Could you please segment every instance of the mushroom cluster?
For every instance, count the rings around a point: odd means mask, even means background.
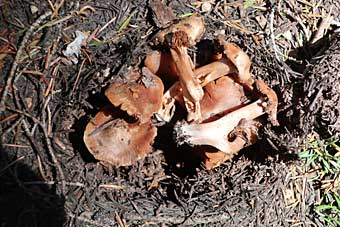
[[[197,154],[201,154],[206,168],[210,169],[219,165],[245,147],[255,143],[258,137],[261,120],[265,120],[263,116],[267,114],[269,121],[274,125],[279,125],[276,117],[278,101],[275,92],[263,81],[254,77],[250,71],[251,61],[247,54],[237,46],[224,40],[220,35],[213,40],[215,50],[208,57],[208,62],[203,65],[196,65],[188,53],[188,48],[193,47],[202,37],[205,31],[203,18],[197,14],[183,19],[156,34],[155,43],[158,47],[162,47],[162,51],[154,51],[146,57],[141,73],[136,69],[122,79],[116,79],[104,93],[116,108],[106,107],[95,116],[89,123],[85,131],[84,140],[89,150],[96,159],[118,166],[130,165],[152,150],[151,144],[157,133],[157,129],[151,121],[152,117],[163,122],[170,122],[176,113],[176,103],[183,107],[187,113],[183,120],[176,123],[174,129],[174,137],[177,144],[189,144]],[[129,122],[127,116],[133,117]],[[165,92],[163,87],[169,87]]]

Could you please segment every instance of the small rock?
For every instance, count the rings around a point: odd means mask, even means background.
[[[260,16],[256,16],[255,19],[258,23],[260,25],[261,29],[264,29],[265,28],[267,24],[267,19],[262,15],[258,15]]]
[[[211,3],[207,2],[204,2],[201,6],[201,11],[203,12],[207,12],[211,11],[212,7]]]
[[[35,5],[31,5],[30,8],[32,14],[36,14],[39,10]]]

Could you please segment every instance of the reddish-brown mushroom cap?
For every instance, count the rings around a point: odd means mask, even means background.
[[[231,159],[234,155],[235,154],[228,154],[224,152],[220,151],[213,147],[207,146],[196,146],[198,147],[193,147],[193,152],[199,155],[203,162],[204,167],[209,170],[221,165],[223,163],[226,161]]]
[[[263,80],[257,79],[254,82],[255,91],[256,91],[260,93],[259,95],[266,97],[268,99],[267,104],[268,102],[268,106],[266,106],[265,110],[269,117],[270,122],[275,126],[278,126],[279,124],[278,120],[277,119],[278,99],[278,98],[274,90],[269,87]]]
[[[224,40],[223,36],[218,36],[217,41],[221,48],[223,53],[225,54],[230,61],[234,64],[238,71],[237,77],[236,78],[239,82],[248,86],[252,85],[254,81],[252,74],[250,73],[251,61],[249,57],[244,51],[234,44],[228,42]]]
[[[164,44],[165,43],[167,38],[173,34],[177,32],[182,31],[186,33],[187,35],[187,46],[191,46],[195,45],[197,41],[201,38],[205,30],[203,18],[198,14],[193,14],[192,16],[184,18],[185,19],[180,20],[176,23],[163,30],[158,33],[155,39],[156,43]]]
[[[142,158],[148,153],[152,151],[151,145],[157,133],[157,128],[152,125],[150,120],[144,123],[137,122],[133,123],[129,123],[118,117],[122,116],[113,107],[109,106],[101,110],[88,124],[84,133],[84,141],[91,154],[98,160],[117,166],[125,166],[130,165]]]
[[[204,96],[200,103],[202,116],[202,120],[208,119],[219,114],[225,114],[241,107],[248,101],[244,93],[243,87],[230,78],[228,77],[222,77],[217,80],[209,83],[204,87]]]
[[[144,65],[154,74],[160,77],[164,81],[176,81],[179,79],[179,75],[177,71],[176,66],[174,62],[170,53],[158,51],[154,51],[147,55],[147,56],[144,61]]]
[[[109,87],[105,92],[105,94],[113,105],[119,107],[123,110],[127,112],[130,116],[134,116],[138,118],[142,123],[147,122],[153,114],[157,112],[161,107],[162,103],[162,99],[164,88],[163,84],[160,78],[150,72],[148,68],[144,67],[142,70],[142,76],[137,69],[131,71],[129,75],[126,78],[117,80],[109,86]]]

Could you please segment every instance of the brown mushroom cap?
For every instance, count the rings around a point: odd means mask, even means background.
[[[96,115],[88,124],[84,133],[84,141],[91,154],[98,160],[117,166],[125,166],[130,165],[142,158],[148,153],[152,151],[151,145],[157,133],[157,128],[152,125],[150,120],[144,123],[137,122],[133,123],[129,123],[122,119],[118,118],[122,115],[111,106],[109,106],[104,108],[99,112]]]
[[[176,81],[179,79],[179,75],[177,71],[176,66],[170,53],[166,52],[156,51],[154,51],[147,55],[147,56],[144,61],[144,65],[154,74],[160,77],[164,81]]]
[[[224,40],[223,36],[218,36],[217,40],[216,40],[218,44],[222,49],[222,51],[233,64],[234,64],[238,71],[237,77],[236,79],[241,83],[251,86],[254,82],[253,75],[250,73],[251,61],[248,55],[240,48],[234,44],[228,42]]]
[[[269,87],[263,80],[257,79],[254,82],[255,91],[257,91],[262,96],[266,97],[268,100],[268,105],[265,110],[267,112],[269,119],[274,126],[279,126],[279,123],[277,119],[278,99],[278,98],[274,90]]]
[[[185,18],[172,25],[158,33],[155,39],[156,43],[164,44],[164,43],[175,39],[168,38],[168,36],[172,36],[178,32],[184,32],[187,36],[185,44],[187,47],[195,45],[197,40],[199,40],[202,36],[205,30],[203,18],[198,14],[193,14],[192,16],[188,17]],[[171,46],[179,43],[174,44],[169,43],[167,44]]]
[[[215,81],[208,83],[204,88],[204,97],[200,102],[202,117],[203,121],[218,114],[224,115],[228,112],[232,111],[241,107],[246,103],[247,99],[244,93],[243,87],[239,84],[235,82],[229,77],[224,76]]]
[[[205,168],[209,170],[219,166],[226,161],[231,159],[234,155],[232,154],[228,154],[224,152],[220,151],[215,148],[207,146],[198,146],[193,148],[193,152],[194,152],[199,155],[202,159]]]
[[[113,105],[119,107],[125,111],[131,116],[135,116],[143,123],[148,121],[152,115],[160,109],[162,105],[162,99],[164,88],[163,84],[160,78],[150,72],[148,68],[144,67],[142,70],[142,76],[137,69],[131,71],[131,72],[127,77],[122,80],[117,80],[113,83],[110,86],[105,92],[105,94]]]

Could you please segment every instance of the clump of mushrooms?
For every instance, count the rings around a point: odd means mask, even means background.
[[[187,111],[187,115],[175,124],[174,131],[174,140],[178,145],[187,144],[193,147],[193,152],[202,154],[205,166],[209,169],[216,167],[236,154],[244,147],[254,144],[258,137],[261,126],[260,121],[265,120],[263,116],[267,115],[270,122],[274,125],[278,125],[277,116],[278,99],[274,91],[263,81],[254,77],[251,73],[251,61],[248,55],[237,46],[226,41],[220,36],[214,40],[215,52],[208,63],[204,65],[195,65],[186,49],[195,45],[202,37],[205,29],[203,18],[196,13],[191,16],[183,19],[156,34],[155,44],[162,47],[162,51],[153,51],[146,57],[141,74],[137,69],[131,72],[126,78],[116,81],[106,90],[105,94],[113,105],[117,107],[127,115],[134,117],[137,121],[129,122],[124,120],[121,113],[117,114],[113,107],[107,108],[99,112],[86,128],[84,140],[90,152],[99,160],[118,166],[132,164],[152,150],[151,145],[157,133],[157,129],[150,120],[153,116],[158,120],[166,123],[171,121],[176,113],[175,104],[177,103]],[[163,82],[168,89],[163,93],[164,87]]]

